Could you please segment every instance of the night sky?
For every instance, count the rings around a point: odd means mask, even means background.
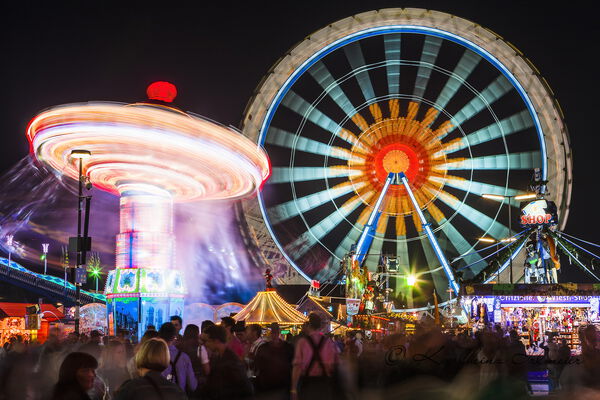
[[[0,168],[4,172],[27,154],[28,146],[24,133],[29,120],[43,109],[58,104],[94,100],[129,102],[144,99],[146,86],[154,80],[169,80],[177,85],[179,93],[176,103],[181,107],[228,125],[239,126],[245,106],[264,74],[286,51],[311,33],[342,18],[373,9],[396,7],[417,7],[447,12],[475,22],[492,30],[522,51],[540,71],[553,90],[564,112],[574,155],[574,187],[570,214],[566,232],[593,242],[600,242],[597,232],[597,201],[593,193],[598,178],[594,173],[600,141],[595,122],[598,112],[594,98],[598,96],[600,78],[596,62],[600,29],[593,11],[571,6],[552,8],[550,2],[368,1],[322,1],[312,2],[217,2],[163,2],[156,8],[145,3],[131,2],[112,6],[107,2],[49,2],[12,4],[3,12],[1,56],[3,106],[0,111],[0,132],[3,142],[0,148]],[[569,281],[587,281],[587,276],[566,265]]]

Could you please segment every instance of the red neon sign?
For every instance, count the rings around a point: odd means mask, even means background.
[[[550,214],[547,214],[543,215],[522,215],[521,218],[521,223],[522,225],[543,224],[548,224],[552,217],[552,215]]]

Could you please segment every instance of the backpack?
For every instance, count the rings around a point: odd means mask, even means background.
[[[177,384],[178,384],[177,371],[176,365],[182,352],[183,351],[179,350],[174,360],[170,362],[171,366],[171,370],[170,374],[167,375],[166,379],[171,382]]]

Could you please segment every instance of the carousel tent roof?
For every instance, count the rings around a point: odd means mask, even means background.
[[[237,321],[245,321],[246,323],[265,324],[276,322],[282,325],[296,325],[301,324],[307,321],[307,317],[298,311],[279,296],[275,290],[260,291],[244,308],[233,317]]]

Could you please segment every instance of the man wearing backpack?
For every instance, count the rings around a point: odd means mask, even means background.
[[[195,376],[191,361],[188,355],[177,349],[174,344],[177,333],[175,326],[171,322],[166,322],[159,328],[159,337],[163,339],[168,345],[170,356],[170,365],[161,374],[170,381],[176,384],[187,393],[192,393],[197,387],[197,380]]]
[[[334,385],[333,377],[338,359],[338,352],[335,344],[321,332],[321,318],[316,314],[311,312],[306,329],[306,335],[297,341],[294,355],[290,396],[291,400],[302,399],[329,399],[333,398],[333,393],[332,389]]]

